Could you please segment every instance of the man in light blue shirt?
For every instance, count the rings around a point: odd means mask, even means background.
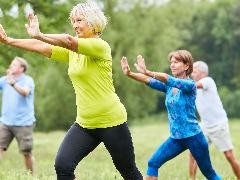
[[[34,114],[34,83],[33,79],[29,76],[25,74],[27,70],[28,65],[25,59],[19,57],[15,57],[11,63],[7,71],[7,75],[0,78],[0,89],[2,92],[2,106],[0,124],[0,160],[3,156],[3,152],[7,150],[8,147],[14,138],[15,137],[18,143],[19,148],[20,152],[24,155],[25,163],[28,170],[33,174],[33,158],[32,154],[33,138],[33,131],[34,125],[36,120]]]

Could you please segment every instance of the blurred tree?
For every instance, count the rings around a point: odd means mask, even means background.
[[[168,53],[177,49],[186,49],[191,51],[195,59],[205,60],[209,65],[210,74],[216,81],[219,87],[226,89],[221,97],[226,108],[229,113],[230,117],[240,117],[240,113],[233,107],[239,107],[239,103],[233,100],[239,96],[236,88],[240,88],[240,59],[240,22],[239,18],[240,10],[240,1],[234,0],[220,0],[216,1],[200,0],[170,0],[166,3],[160,3],[157,0],[152,3],[142,0],[136,0],[132,1],[124,0],[97,0],[96,2],[103,8],[109,20],[109,23],[104,33],[102,38],[109,42],[112,49],[113,63],[113,75],[116,91],[127,110],[130,122],[134,119],[158,112],[165,111],[164,102],[164,94],[151,90],[147,87],[141,84],[126,78],[121,71],[120,60],[122,56],[128,57],[131,68],[134,70],[133,65],[138,54],[142,54],[146,61],[148,68],[155,71],[160,71],[169,72],[169,68]],[[39,130],[47,130],[67,128],[75,120],[76,112],[74,92],[71,84],[67,75],[67,64],[54,63],[39,55],[2,45],[0,45],[0,73],[4,75],[6,67],[15,56],[21,56],[27,59],[31,66],[29,73],[34,77],[36,85],[36,99],[35,104]],[[68,33],[74,35],[70,22],[68,17],[72,7],[83,0],[70,0],[66,1],[52,0],[47,1],[41,0],[36,1],[30,0],[0,0],[0,6],[3,16],[0,16],[0,22],[5,28],[9,36],[20,38],[28,38],[23,25],[27,22],[25,13],[26,7],[30,5],[39,18],[41,30],[46,33]],[[18,11],[12,12],[10,16],[9,13],[14,6],[18,7]]]

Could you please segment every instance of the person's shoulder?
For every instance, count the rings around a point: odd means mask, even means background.
[[[97,41],[103,45],[104,46],[110,48],[110,47],[109,43],[105,40],[104,40],[101,38],[96,38],[96,42]]]
[[[2,76],[1,75],[0,80],[1,82],[5,80],[6,80],[6,75]]]
[[[30,75],[24,74],[23,75],[24,79],[26,79],[28,81],[32,81],[33,82],[34,81],[32,77]]]
[[[209,76],[203,78],[199,81],[213,84],[215,84],[215,82],[213,78]]]
[[[6,79],[6,75],[2,76],[0,76],[0,79]]]
[[[196,83],[195,82],[192,78],[188,78],[185,80],[188,80],[190,82]]]

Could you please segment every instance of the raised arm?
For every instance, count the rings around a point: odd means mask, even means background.
[[[51,55],[51,45],[35,39],[17,39],[9,37],[7,35],[5,32],[5,31],[1,24],[0,25],[0,42],[4,44],[19,48],[29,51],[31,51],[36,52],[45,56],[50,57]]]
[[[67,34],[45,34],[40,31],[38,18],[37,15],[31,14],[29,14],[28,19],[28,24],[25,25],[26,29],[28,33],[31,37],[36,39],[47,43],[65,48],[75,52],[77,52],[78,42],[77,38]]]

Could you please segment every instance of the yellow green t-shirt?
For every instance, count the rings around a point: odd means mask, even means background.
[[[69,61],[68,73],[75,91],[76,96],[77,114],[76,122],[80,124],[82,127],[91,129],[98,128],[104,128],[119,125],[127,121],[127,114],[124,106],[121,102],[115,91],[113,84],[112,73],[112,64],[111,49],[107,42],[99,38],[78,38],[78,53],[69,50],[61,47],[56,46],[52,46],[52,52],[51,59],[62,61]]]

